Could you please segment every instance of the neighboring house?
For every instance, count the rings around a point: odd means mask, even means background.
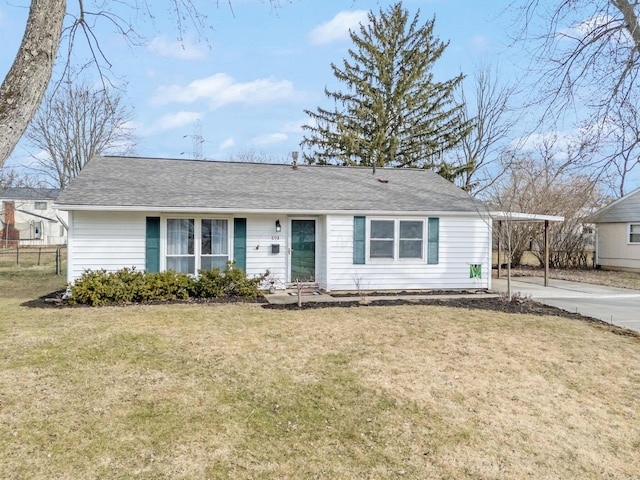
[[[640,272],[640,188],[611,203],[594,214],[589,220],[595,224],[596,230],[596,265],[604,269]]]
[[[154,272],[168,270],[196,274],[201,269],[222,268],[232,260],[251,277],[268,271],[277,288],[285,288],[298,281],[311,283],[324,290],[401,290],[491,288],[491,222],[478,203],[468,194],[431,171],[415,169],[376,169],[352,167],[241,163],[142,158],[94,157],[58,198],[54,207],[69,213],[68,260],[68,280],[73,283],[86,269],[112,271],[127,267]]]
[[[0,247],[32,245],[58,245],[66,243],[66,231],[64,223],[66,219],[66,212],[58,216],[53,208],[53,203],[61,190],[53,189],[26,187],[14,187],[10,188],[0,189]]]

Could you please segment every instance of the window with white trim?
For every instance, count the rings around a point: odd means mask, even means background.
[[[399,223],[399,258],[423,258],[423,243],[424,221],[405,221],[401,220]]]
[[[629,224],[629,243],[636,243],[640,244],[640,223],[635,223],[637,224]]]
[[[370,245],[369,256],[372,258],[394,258],[394,254],[395,222],[392,220],[371,220],[370,235]]]
[[[202,219],[201,249],[201,269],[206,270],[211,270],[218,268],[223,271],[229,258],[228,251],[228,224],[227,220],[213,219]]]
[[[374,259],[388,259],[393,260],[416,259],[424,259],[424,234],[425,224],[424,220],[401,220],[371,219],[369,226],[369,258]]]
[[[228,220],[204,218],[200,219],[188,218],[167,218],[166,223],[166,269],[194,275],[200,270],[210,270],[215,268],[224,269],[229,258],[229,229]]]
[[[166,268],[173,271],[183,273],[195,274],[195,258],[194,237],[195,239],[194,219],[167,219],[167,243]]]

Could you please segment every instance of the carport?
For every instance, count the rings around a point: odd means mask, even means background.
[[[544,222],[544,284],[545,288],[549,286],[549,254],[550,250],[549,233],[549,228],[550,222],[560,222],[564,221],[564,216],[559,216],[536,214],[532,214],[501,211],[490,212],[490,217],[498,223],[498,241],[497,264],[497,277],[501,278],[502,239],[503,227],[503,223],[524,223],[522,222],[539,223]]]

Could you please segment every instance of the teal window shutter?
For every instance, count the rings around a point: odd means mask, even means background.
[[[427,264],[439,264],[439,218],[428,218],[428,241]]]
[[[238,268],[246,272],[246,234],[247,236],[246,218],[234,218],[234,259]]]
[[[146,217],[146,232],[145,255],[145,267],[147,272],[152,273],[160,272],[160,217]]]
[[[366,244],[366,218],[363,216],[354,216],[353,249],[353,264],[365,264],[365,256],[366,252],[365,248]]]

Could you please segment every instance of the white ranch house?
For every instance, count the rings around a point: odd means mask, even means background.
[[[197,275],[198,270],[224,266],[231,259],[251,277],[269,271],[276,288],[286,288],[296,281],[310,283],[325,291],[364,290],[481,289],[491,288],[491,220],[482,205],[462,190],[430,171],[414,169],[376,169],[349,167],[243,163],[122,157],[95,157],[57,198],[55,207],[68,213],[68,282],[74,282],[86,269],[112,271],[126,267],[150,271],[173,270]]]
[[[636,272],[640,272],[640,188],[609,204],[594,214],[589,220],[596,225],[596,265],[604,269]]]

